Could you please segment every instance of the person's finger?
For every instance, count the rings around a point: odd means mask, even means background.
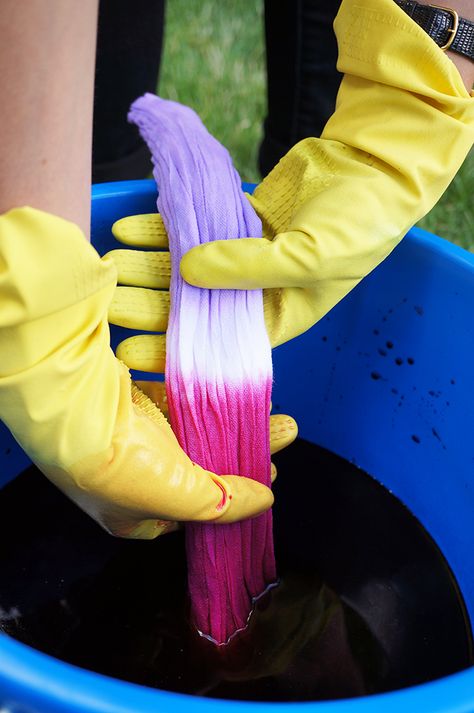
[[[221,240],[196,246],[187,252],[181,260],[180,271],[183,278],[189,284],[203,288],[234,289],[248,289],[298,287],[312,285],[317,277],[318,250],[314,240],[310,235],[296,231],[278,235],[273,241],[254,238]]]
[[[135,247],[141,247],[168,248],[168,237],[161,216],[157,213],[152,214],[144,214],[125,217],[115,222],[112,227],[112,233],[116,239],[124,244]]]
[[[272,461],[271,464],[271,479],[272,485],[276,479],[277,475],[277,469],[274,463]]]
[[[198,489],[200,496],[209,486],[206,482],[218,484],[217,497],[224,503],[221,510],[217,499],[213,507],[210,500],[216,497],[215,493],[210,489],[203,501],[196,509],[196,514],[187,521],[217,524],[229,524],[255,517],[271,508],[275,499],[270,489],[258,482],[245,477],[229,475],[217,476],[195,465],[197,471],[197,478],[203,481],[202,486]],[[165,521],[158,519],[148,519],[140,521],[129,520],[118,523],[109,518],[108,528],[116,536],[137,539],[153,539],[163,534],[177,529],[177,523]],[[204,512],[206,517],[202,519]]]
[[[120,249],[116,249],[107,253],[105,257],[111,258],[116,265],[119,285],[158,289],[168,289],[170,285],[171,269],[170,255],[169,252],[144,251]]]
[[[230,475],[220,476],[219,480],[224,482],[229,487],[231,503],[224,513],[214,520],[212,520],[213,524],[226,524],[236,522],[254,517],[268,510],[273,504],[274,498],[270,489],[258,482],[246,477]]]
[[[158,381],[136,381],[136,385],[153,401],[162,412],[165,417],[168,421],[169,413],[166,390],[166,385],[164,381]],[[163,369],[164,371],[164,364]]]
[[[270,450],[272,455],[278,452],[292,443],[296,439],[298,432],[297,422],[290,416],[281,414],[278,414],[270,416]]]
[[[142,288],[126,287],[117,287],[108,310],[108,320],[112,324],[137,330],[164,332],[167,328],[170,305],[170,299],[169,292],[162,290],[154,290]]]
[[[116,355],[128,368],[140,371],[159,374],[164,374],[166,361],[166,335],[162,334],[158,335],[140,335],[128,338],[120,343],[117,348]]]

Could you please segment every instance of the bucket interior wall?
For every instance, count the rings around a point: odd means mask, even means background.
[[[474,262],[471,256],[415,228],[390,257],[309,333],[274,351],[275,372],[274,407],[292,414],[300,424],[300,435],[352,461],[381,482],[407,505],[438,543],[460,584],[471,618],[474,614],[474,572],[471,565],[474,525],[474,485],[473,481],[474,447],[472,428],[474,417],[474,370],[472,364],[474,341],[472,310],[474,302]]]
[[[408,506],[436,541],[448,561],[459,584],[472,621],[474,614],[474,573],[471,562],[474,539],[474,439],[472,434],[474,381],[474,331],[472,313],[474,301],[474,258],[464,251],[422,231],[413,229],[391,256],[309,332],[274,351],[274,410],[291,414],[298,421],[301,436],[348,459],[379,480]],[[93,241],[100,254],[119,246],[109,233],[113,221],[125,215],[156,211],[156,195],[152,180],[96,186],[93,201]],[[0,429],[1,487],[27,466],[29,461],[2,425]],[[474,711],[474,671],[462,673],[472,704],[461,709]],[[352,710],[365,710],[363,700],[346,703]],[[114,329],[113,340],[115,344],[130,331]],[[421,687],[432,702],[435,683]],[[5,671],[0,676],[0,697],[8,685]],[[9,646],[0,634],[0,659]],[[203,703],[199,710],[211,710],[212,702]],[[113,706],[102,710],[130,710]],[[337,711],[344,709],[345,703],[337,703]],[[150,692],[152,702],[160,692]],[[98,710],[91,705],[82,710]],[[148,708],[144,697],[142,711]],[[451,710],[437,707],[432,710]]]

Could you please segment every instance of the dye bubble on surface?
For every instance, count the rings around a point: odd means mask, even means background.
[[[0,492],[0,626],[4,632],[40,650],[81,667],[147,686],[215,698],[267,701],[305,701],[352,697],[400,688],[441,677],[472,665],[471,634],[462,599],[450,569],[433,541],[407,509],[384,488],[353,465],[301,439],[275,457],[279,472],[274,513],[277,560],[281,583],[258,603],[247,630],[225,647],[217,648],[197,635],[189,623],[183,534],[173,533],[152,542],[123,541],[110,537],[34,470],[27,471]]]

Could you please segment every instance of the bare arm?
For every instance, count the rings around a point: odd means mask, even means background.
[[[77,222],[88,237],[90,230],[90,189],[94,71],[98,0],[31,0],[20,2],[16,0],[3,0],[0,4],[0,72],[1,82],[0,125],[3,131],[0,146],[0,214],[16,206],[29,205]]]

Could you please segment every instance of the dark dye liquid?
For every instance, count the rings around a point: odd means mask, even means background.
[[[405,687],[453,673],[472,664],[471,634],[463,602],[451,571],[434,542],[405,507],[373,479],[345,461],[300,439],[276,458],[279,471],[274,512],[276,548],[280,585],[261,599],[247,629],[227,646],[218,648],[197,635],[189,620],[183,533],[169,534],[153,542],[121,541],[107,535],[32,468],[0,491],[0,626],[5,633],[55,657],[87,669],[148,686],[215,698],[266,701],[304,701],[353,697]]]

